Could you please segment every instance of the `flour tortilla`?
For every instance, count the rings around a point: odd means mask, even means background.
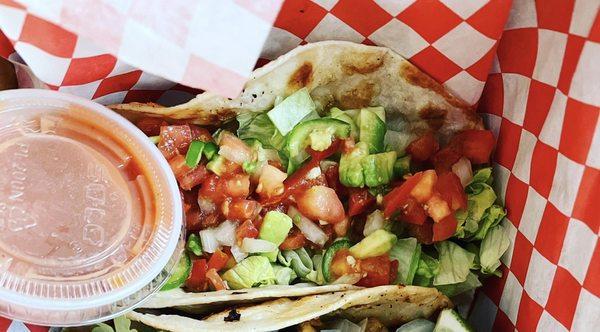
[[[414,138],[429,130],[433,131],[443,141],[457,131],[465,129],[483,128],[481,120],[473,108],[452,95],[441,85],[399,55],[387,48],[364,45],[340,41],[325,41],[300,46],[253,72],[240,96],[234,99],[228,99],[209,92],[202,93],[187,103],[172,107],[165,107],[152,103],[130,103],[109,106],[114,110],[133,120],[142,115],[160,117],[203,125],[218,125],[244,112],[262,112],[272,108],[277,98],[283,98],[304,87],[308,89],[313,99],[320,108],[325,111],[334,106],[344,109],[353,109],[371,106],[383,106],[386,111],[388,128],[409,135],[405,140]]]
[[[246,304],[266,301],[272,299],[286,297],[296,297],[334,292],[360,289],[360,287],[346,284],[340,284],[317,286],[313,284],[304,283],[288,286],[278,285],[240,290],[228,290],[194,293],[190,292],[186,292],[179,288],[167,291],[162,291],[157,293],[142,305],[141,308],[150,309],[157,309],[174,307],[180,310],[197,314],[203,314],[209,312],[213,312],[227,308],[234,304]]]
[[[316,318],[326,316],[341,316],[357,321],[366,316],[376,318],[386,325],[398,325],[417,318],[425,318],[442,309],[451,306],[450,300],[436,289],[413,286],[380,286],[355,290],[351,290],[306,296],[296,299],[282,298],[246,307],[235,309],[241,318],[237,321],[228,321],[224,319],[230,315],[230,310],[216,313],[202,319],[198,319],[177,315],[158,315],[135,312],[128,313],[128,318],[158,329],[177,332],[196,331],[272,331],[295,325]],[[366,313],[360,313],[366,309]]]

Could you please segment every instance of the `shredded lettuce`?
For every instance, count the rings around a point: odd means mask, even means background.
[[[289,132],[306,117],[316,112],[316,107],[307,89],[306,88],[302,88],[286,98],[275,106],[274,108],[267,113],[267,115],[274,125],[279,131],[281,134],[285,135]]]
[[[449,297],[455,296],[482,286],[482,285],[477,276],[473,272],[469,272],[465,281],[458,283],[454,284],[442,285],[437,285],[436,288],[444,294]]]
[[[433,281],[434,286],[460,283],[466,280],[474,261],[476,255],[461,247],[456,243],[449,241],[445,241],[434,244],[439,254],[439,272],[435,277]]]
[[[109,325],[105,323],[98,323],[92,328],[91,332],[137,332],[137,329],[131,329],[131,321],[123,315],[124,316],[119,316],[114,318],[113,323],[114,321],[114,329]]]
[[[408,285],[412,284],[420,261],[421,253],[421,245],[417,242],[416,238],[406,238],[397,240],[397,241],[389,252],[390,260],[398,260],[398,272],[394,283]]]
[[[277,264],[273,264],[271,265],[275,274],[276,284],[281,285],[289,285],[293,280],[297,278],[297,276],[294,270],[289,267],[283,266]]]
[[[300,248],[293,250],[284,250],[280,251],[277,257],[277,261],[282,265],[287,267],[291,267],[299,278],[303,280],[310,281],[321,285],[323,281],[322,277],[319,281],[319,274],[314,267],[315,266],[313,261],[308,253],[305,248]]]
[[[506,212],[504,208],[498,205],[493,205],[487,209],[479,223],[479,228],[475,234],[469,240],[483,240],[490,229],[495,226],[499,224],[506,214]]]
[[[426,286],[431,286],[434,278],[439,272],[439,261],[423,252],[421,252],[416,272],[413,281],[413,285]]]
[[[237,132],[238,137],[243,140],[252,139],[257,139],[265,148],[273,148],[279,151],[284,147],[285,139],[270,120],[266,113],[261,113],[243,112],[238,115],[237,118],[239,125]]]
[[[481,243],[479,257],[481,267],[481,271],[486,274],[498,274],[496,271],[500,265],[500,258],[508,248],[510,244],[508,237],[504,228],[502,225],[497,225],[490,229]]]
[[[274,271],[267,257],[261,256],[249,256],[224,273],[222,277],[232,289],[239,289],[250,288],[259,286],[275,284],[276,280]]]

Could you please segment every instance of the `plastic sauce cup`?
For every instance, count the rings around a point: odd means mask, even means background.
[[[87,324],[112,318],[134,307],[160,288],[167,279],[181,252],[182,236],[182,210],[179,189],[170,167],[158,150],[142,132],[124,118],[101,105],[81,98],[52,91],[23,89],[0,92],[0,315],[40,325],[63,326]]]

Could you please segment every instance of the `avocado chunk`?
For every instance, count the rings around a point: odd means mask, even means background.
[[[341,120],[347,123],[351,126],[351,131],[350,135],[353,139],[357,140],[359,131],[358,127],[355,122],[350,115],[346,114],[347,113],[343,111],[338,108],[334,107],[335,108],[331,108],[330,113],[332,118],[336,119]]]
[[[363,168],[361,164],[362,159],[368,155],[368,148],[367,144],[363,142],[358,142],[355,146],[349,153],[342,154],[339,165],[339,179],[342,184],[348,187],[364,187],[365,183],[363,172]]]
[[[384,151],[384,141],[386,130],[385,122],[381,120],[379,116],[373,112],[367,109],[361,109],[359,115],[359,141],[367,143],[369,149],[369,153],[379,153]]]
[[[410,173],[410,161],[411,159],[409,154],[405,156],[397,159],[394,163],[394,177],[397,178],[402,178],[406,175]]]
[[[328,148],[334,138],[345,138],[349,137],[351,128],[349,124],[341,120],[330,118],[321,118],[301,122],[293,128],[286,138],[285,148],[289,157],[288,168],[288,174],[292,174],[300,164],[308,158],[308,154],[305,150],[309,145],[314,149],[318,151],[322,151]]]
[[[288,133],[309,114],[316,111],[316,107],[307,89],[306,88],[302,88],[286,98],[274,107],[274,108],[266,114],[279,131],[284,136]]]
[[[269,211],[264,218],[259,231],[259,238],[274,243],[277,247],[284,241],[292,227],[292,219],[285,214],[277,211]],[[278,250],[275,251],[261,254],[269,259],[270,262],[275,262],[278,254]]]
[[[265,240],[269,241],[273,243],[278,246],[284,241],[292,227],[292,219],[285,214],[278,211],[269,211],[265,216],[261,225],[259,233],[259,238]]]
[[[396,235],[393,234],[383,229],[380,229],[372,233],[350,248],[349,250],[352,255],[357,258],[360,259],[379,256],[384,254],[391,250],[397,239]]]
[[[206,168],[214,173],[219,176],[222,176],[225,171],[225,158],[220,155],[217,155],[213,157],[213,159],[206,164]]]
[[[361,165],[363,169],[364,179],[365,184],[369,187],[374,187],[388,183],[392,180],[393,176],[394,164],[397,156],[395,151],[388,152],[369,155],[361,159]]]

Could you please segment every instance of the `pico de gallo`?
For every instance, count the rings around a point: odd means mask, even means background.
[[[169,163],[181,188],[187,234],[186,252],[164,289],[180,287],[195,292],[311,282],[317,284],[345,283],[368,287],[391,284],[433,286],[450,296],[478,287],[482,276],[499,275],[500,257],[508,249],[509,241],[501,222],[506,213],[492,188],[492,170],[490,160],[495,141],[491,131],[474,129],[459,132],[442,144],[433,132],[426,132],[412,140],[403,139],[407,134],[387,128],[385,110],[381,107],[345,110],[334,108],[320,113],[307,91],[303,88],[276,104],[273,109],[264,112],[239,114],[232,129],[211,130],[188,123],[168,123],[158,118],[143,118],[136,123],[156,144]]]

